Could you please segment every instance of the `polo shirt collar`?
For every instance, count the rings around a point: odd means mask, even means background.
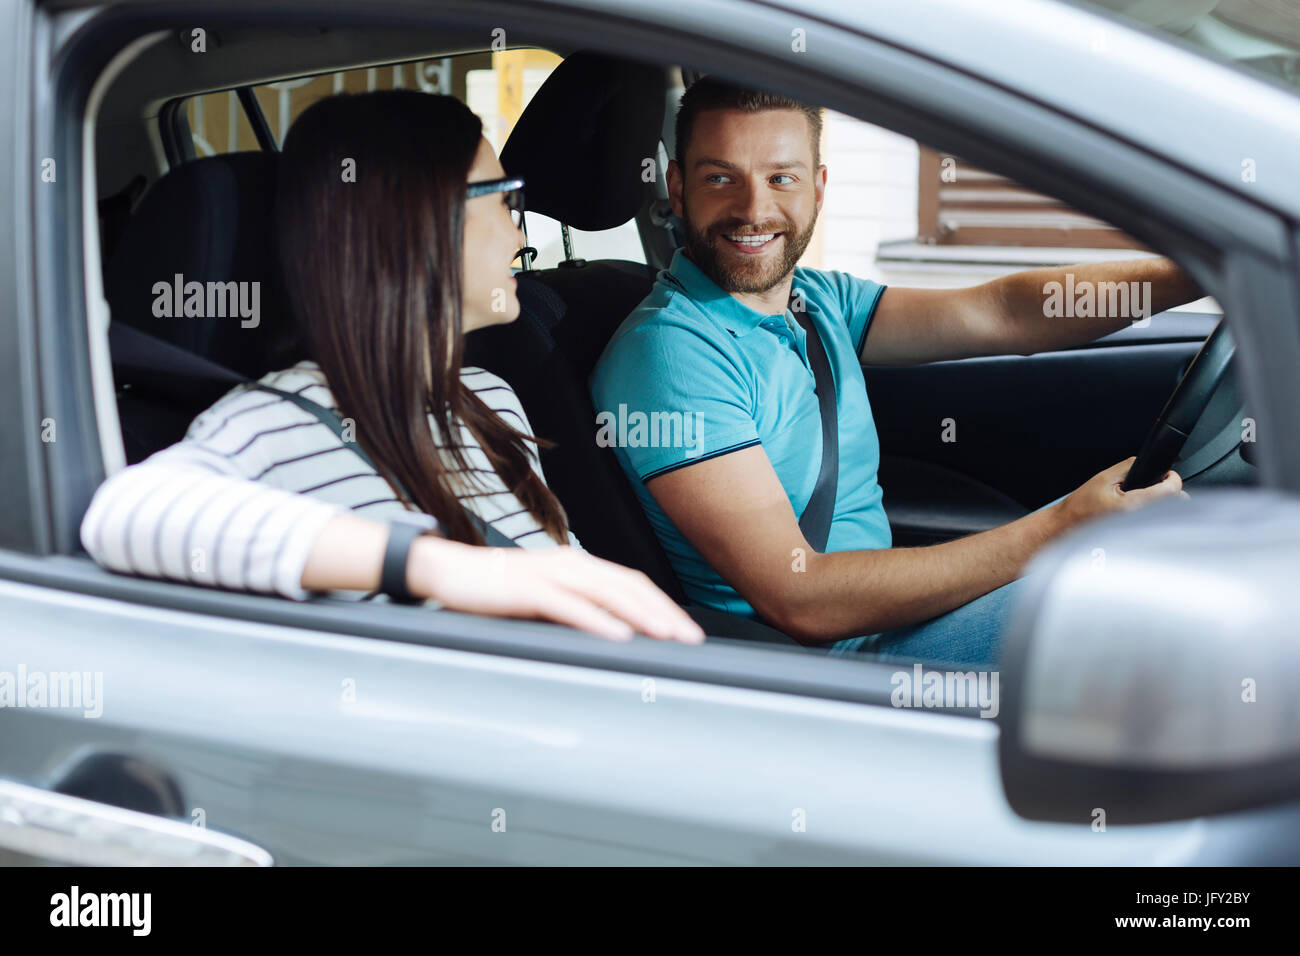
[[[738,337],[745,336],[770,317],[743,304],[720,287],[684,254],[684,249],[678,248],[675,252],[667,272],[687,294],[729,331]]]

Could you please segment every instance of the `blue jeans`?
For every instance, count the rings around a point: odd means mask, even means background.
[[[830,657],[869,653],[874,659],[889,661],[917,661],[971,665],[996,665],[999,657],[999,643],[1012,602],[1024,579],[1019,579],[996,589],[952,611],[927,621],[875,635],[856,637],[836,642],[827,650]]]
[[[999,659],[1000,641],[1014,598],[1022,590],[1025,578],[1011,582],[949,612],[924,622],[878,634],[846,639],[832,644],[828,650],[830,656],[866,654],[883,661],[920,661],[940,663],[996,665]],[[1040,511],[1063,500],[1063,496],[1036,510]]]

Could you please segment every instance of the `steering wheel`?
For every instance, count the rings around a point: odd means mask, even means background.
[[[1194,357],[1166,404],[1145,438],[1133,464],[1121,487],[1125,491],[1147,487],[1160,481],[1177,460],[1189,436],[1207,407],[1216,390],[1227,374],[1235,351],[1235,344],[1222,318]]]

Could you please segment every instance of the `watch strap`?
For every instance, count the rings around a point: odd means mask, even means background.
[[[383,560],[379,590],[396,603],[417,603],[421,600],[410,591],[407,585],[407,565],[411,547],[415,539],[423,534],[428,529],[412,523],[399,521],[392,521]]]

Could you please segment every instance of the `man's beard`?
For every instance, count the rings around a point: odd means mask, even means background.
[[[714,224],[702,232],[695,228],[683,203],[683,226],[686,238],[685,251],[689,259],[722,289],[730,293],[765,293],[781,282],[792,272],[811,240],[817,217],[816,210],[802,231],[796,231],[793,223],[788,220],[773,220],[761,224],[761,228],[755,228],[743,220],[730,219]],[[779,232],[782,252],[779,258],[768,256],[752,256],[723,247],[729,241],[722,237],[730,234],[761,235]]]

